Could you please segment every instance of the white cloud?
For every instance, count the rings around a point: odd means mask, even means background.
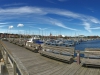
[[[14,14],[18,15],[31,14],[36,14],[40,15],[38,14],[42,15],[46,13],[44,10],[43,12],[41,8],[34,7],[30,7],[26,6],[25,7],[21,7],[11,8],[2,9],[1,7],[0,12],[0,14],[3,15],[16,15]]]
[[[38,21],[39,19],[42,23],[45,22],[45,24],[54,25],[62,28],[71,30],[76,31],[80,31],[80,30],[68,27],[66,26],[68,25],[66,25],[60,21],[59,20],[48,17],[41,17],[43,18],[38,18]]]
[[[53,14],[60,15],[66,17],[70,17],[76,19],[78,19],[82,21],[89,21],[95,23],[100,23],[100,21],[97,19],[91,16],[87,16],[87,15],[80,14],[73,12],[65,10],[52,8],[53,9],[49,8],[44,8],[34,7],[30,7],[27,6],[23,7],[12,8],[0,9],[0,14],[3,15],[8,15],[6,14],[11,15],[26,15],[24,14],[28,15],[26,14],[32,14],[37,15],[35,14],[40,15],[44,15],[45,16],[47,14]]]
[[[6,25],[0,25],[0,28],[8,26]]]
[[[100,29],[100,27],[96,27],[92,28],[90,24],[91,23],[84,22],[83,24],[85,27],[84,28],[91,33],[93,29],[94,30]]]
[[[9,25],[9,29],[12,29],[13,28],[12,24],[10,27]]]
[[[51,18],[51,19],[48,21],[54,25],[67,29],[76,31],[80,31],[79,30],[72,28],[68,27],[62,23],[56,20]]]
[[[47,28],[39,28],[37,29],[44,30],[49,29]]]
[[[87,31],[91,32],[90,25],[90,24],[86,22],[85,21],[83,25],[86,27],[84,27]]]
[[[6,24],[8,23],[0,23],[0,25]]]
[[[98,19],[94,18],[90,18],[90,21],[94,23],[99,23],[100,25],[100,21]]]
[[[95,23],[100,23],[100,21],[97,19],[91,16],[87,16],[82,14],[80,14],[73,12],[65,10],[60,9],[56,9],[52,8],[53,9],[49,8],[44,8],[34,7],[30,7],[26,6],[24,7],[10,8],[6,9],[8,8],[4,9],[0,9],[0,14],[4,15],[8,14],[10,15],[14,14],[12,15],[16,15],[20,14],[18,15],[22,14],[20,15],[27,14],[35,14],[40,15],[53,14],[62,15],[60,16],[75,18],[73,19],[78,19],[82,21],[89,21]]]
[[[95,30],[96,29],[100,29],[100,27],[94,27],[96,28],[91,28],[89,29]]]
[[[90,27],[92,24],[100,24],[100,20],[97,19],[97,18],[91,16],[87,16],[88,15],[78,14],[79,13],[71,12],[71,11],[67,11],[67,10],[61,10],[61,9],[52,9],[52,10],[48,9],[47,11],[48,11],[48,13],[57,14],[57,15],[60,15],[68,18],[69,17],[70,18],[76,19],[81,21],[85,23],[84,25],[84,27],[87,31],[91,32],[91,30]],[[89,23],[87,24],[87,23]],[[92,23],[90,24],[90,23]],[[86,23],[85,22],[86,22]]]
[[[32,15],[42,17],[46,16],[48,14],[54,14],[69,18],[76,19],[82,21],[84,23],[84,27],[87,31],[91,32],[90,26],[91,28],[92,23],[95,24],[100,24],[100,20],[99,20],[96,18],[92,16],[89,16],[77,13],[66,10],[51,8],[44,8],[36,7],[31,7],[26,6],[24,7],[9,8],[3,9],[1,7],[0,12],[0,14],[3,20],[3,16],[5,20],[5,15],[8,20],[9,17],[13,18],[17,18],[15,17],[19,18],[16,16],[19,15],[19,17],[23,16],[21,17],[26,17],[27,14],[28,16],[29,17],[33,18]],[[58,21],[54,21],[49,19],[49,18],[47,19],[51,21],[48,22],[50,23],[57,26],[68,29],[72,30],[76,30],[76,29],[68,27],[62,23]],[[23,27],[21,26],[16,26],[19,27]],[[64,0],[60,0],[58,1],[62,1]]]
[[[18,24],[17,27],[23,27],[25,25],[23,24]]]
[[[84,22],[86,21],[94,23],[96,23],[100,24],[100,20],[97,19],[91,16],[83,15],[84,14],[79,14],[74,12],[63,10],[53,10],[53,12],[51,12],[51,13],[59,15],[66,17],[68,17],[80,20]]]

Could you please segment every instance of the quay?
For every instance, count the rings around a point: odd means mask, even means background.
[[[83,68],[82,64],[78,64],[75,62],[74,62],[70,64],[54,60],[41,56],[39,53],[35,53],[23,47],[21,47],[17,45],[11,43],[7,41],[2,41],[1,43],[3,44],[4,48],[5,48],[9,51],[7,52],[14,56],[16,60],[14,60],[14,64],[15,64],[17,65],[12,67],[17,67],[15,66],[17,66],[19,70],[20,71],[24,71],[19,74],[16,74],[15,71],[15,68],[14,69],[14,70],[10,70],[9,72],[13,72],[12,75],[100,75],[100,68],[84,67]],[[4,63],[7,63],[7,60],[4,60]],[[21,63],[17,63],[18,60]],[[20,70],[21,64],[23,68],[21,68]],[[12,59],[11,61],[13,61]]]

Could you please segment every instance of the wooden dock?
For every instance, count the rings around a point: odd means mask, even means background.
[[[81,64],[79,65],[75,62],[71,64],[65,63],[58,61],[47,58],[42,56],[38,53],[36,53],[32,52],[27,49],[23,48],[25,47],[20,47],[11,43],[4,41],[3,42],[4,44],[9,51],[13,54],[17,56],[26,68],[30,75],[100,75],[100,68],[84,67],[83,68]]]

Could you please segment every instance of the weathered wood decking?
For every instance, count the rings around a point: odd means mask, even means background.
[[[85,65],[83,66],[96,66],[100,67],[100,48],[86,48],[84,52],[84,57],[86,57],[82,59],[81,63]]]
[[[18,46],[5,41],[3,42],[9,51],[13,53],[11,54],[14,54],[19,58],[30,74],[31,75],[100,75],[100,68],[94,68],[82,67],[81,63],[80,66],[79,64],[78,66],[76,62],[75,62],[71,64],[69,64],[61,62],[46,58],[47,57],[42,57],[39,53],[35,53],[28,50],[22,47],[20,47]]]
[[[53,59],[59,60],[64,62],[71,63],[69,64],[73,63],[74,59],[73,55],[74,57],[74,48],[70,47],[71,48],[67,47],[66,48],[64,47],[58,47],[56,46],[54,47],[47,46],[45,47],[41,50],[38,52],[42,55]],[[48,50],[49,50],[49,51],[48,52]]]

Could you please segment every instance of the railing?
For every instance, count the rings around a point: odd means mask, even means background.
[[[1,40],[0,43],[0,48],[4,61],[5,66],[8,68],[8,69],[9,71],[7,72],[11,73],[8,75],[29,75],[28,71],[26,69],[23,65],[21,61],[14,55],[16,54],[12,54],[6,47],[2,42]],[[13,69],[11,70],[9,70],[9,69]]]

